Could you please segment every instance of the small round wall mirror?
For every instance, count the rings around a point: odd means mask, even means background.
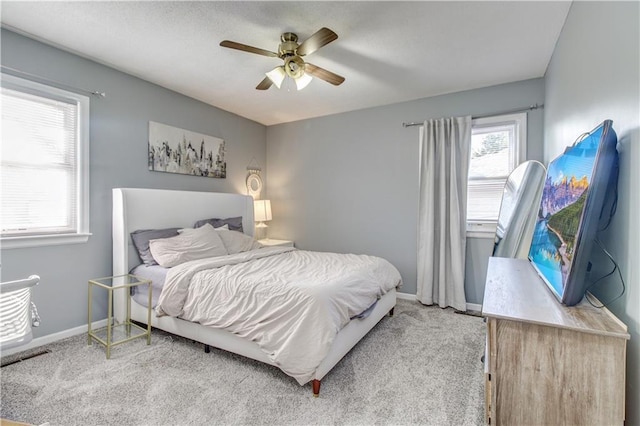
[[[497,226],[493,255],[494,257],[527,258],[543,188],[546,174],[546,169],[540,162],[531,160],[524,162],[514,169],[507,179],[503,193],[502,201]]]
[[[259,197],[263,186],[262,180],[259,174],[255,173],[250,173],[246,180],[246,183],[248,194],[254,197],[254,198]]]

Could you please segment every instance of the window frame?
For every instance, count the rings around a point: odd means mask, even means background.
[[[65,233],[45,233],[26,235],[4,236],[0,235],[0,248],[7,249],[83,243],[88,241],[90,234],[90,180],[89,168],[90,128],[90,97],[8,74],[2,73],[0,85],[9,89],[47,98],[54,99],[63,99],[76,104],[78,109],[76,136],[76,156],[77,168],[76,185],[77,189],[76,210],[76,223],[75,232]]]
[[[515,140],[510,145],[510,155],[511,169],[509,173],[526,159],[527,143],[527,112],[515,113],[476,118],[472,120],[472,134],[475,129],[479,129],[495,127],[503,125],[516,125],[516,130],[514,134]],[[470,220],[467,216],[467,237],[486,238],[494,238],[497,226],[497,220]],[[488,178],[484,179],[474,179],[475,181],[484,180],[495,182],[496,178]]]

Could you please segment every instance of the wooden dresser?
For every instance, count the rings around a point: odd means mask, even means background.
[[[573,307],[566,307],[557,300],[526,259],[490,258],[488,268],[482,313],[487,319],[487,347],[485,355],[486,399],[486,420],[489,425],[608,425],[623,424],[625,412],[625,382],[626,344],[629,337],[626,326],[607,310],[595,308],[585,300]]]

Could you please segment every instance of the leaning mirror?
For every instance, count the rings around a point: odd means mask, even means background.
[[[526,161],[519,165],[508,177],[504,188],[501,206],[498,220],[493,253],[493,257],[527,258],[535,224],[535,220],[544,184],[546,173],[544,165],[537,161]]]

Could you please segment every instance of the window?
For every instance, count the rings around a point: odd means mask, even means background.
[[[467,205],[467,213],[468,231],[475,232],[488,232],[493,236],[499,213],[504,185],[509,174],[520,163],[524,160],[526,152],[526,113],[514,114],[474,119],[472,126],[471,156],[469,170]]]
[[[12,76],[3,74],[1,99],[2,105],[2,144],[0,162],[1,194],[0,217],[2,248],[11,248],[83,242],[88,240],[89,232],[88,166],[89,130],[89,98],[84,96]]]

